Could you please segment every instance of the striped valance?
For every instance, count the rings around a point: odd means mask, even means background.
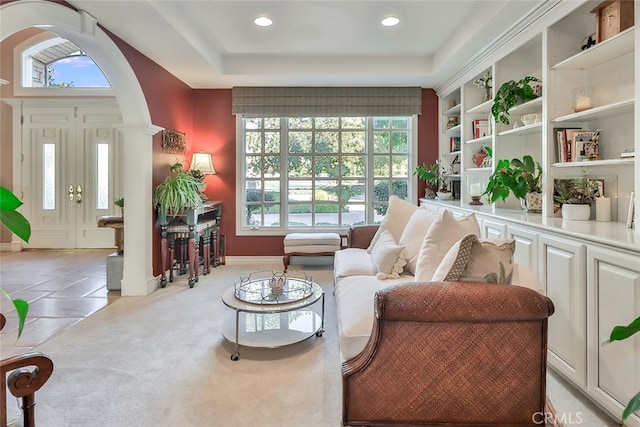
[[[406,116],[421,113],[422,90],[418,87],[234,87],[232,91],[233,113],[249,116],[284,116],[288,117],[323,116]]]

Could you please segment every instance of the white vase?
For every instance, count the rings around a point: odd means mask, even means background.
[[[562,215],[563,219],[570,220],[580,220],[584,221],[590,219],[591,210],[591,206],[587,204],[562,204]]]
[[[452,193],[450,192],[444,192],[438,191],[437,194],[437,198],[440,200],[449,200],[453,198]]]

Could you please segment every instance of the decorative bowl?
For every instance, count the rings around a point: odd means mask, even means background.
[[[536,123],[537,117],[538,116],[534,113],[530,113],[532,114],[526,114],[521,116],[520,119],[523,124],[523,125],[527,126]]]

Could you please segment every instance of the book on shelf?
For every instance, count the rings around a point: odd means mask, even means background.
[[[600,129],[596,130],[575,128],[554,128],[556,146],[558,162],[579,162],[596,160],[601,158],[599,154],[599,145]]]
[[[572,161],[579,162],[597,160],[601,159],[599,152],[599,143],[600,129],[596,130],[591,130],[581,129],[572,132],[573,141],[572,142],[572,152],[573,154]]]
[[[635,151],[633,148],[629,148],[620,153],[620,158],[622,159],[635,158]]]
[[[472,134],[474,139],[477,139],[486,136],[490,135],[489,124],[488,119],[474,119],[472,122]]]
[[[451,137],[450,138],[450,152],[459,151],[461,148],[461,138],[458,136],[453,136]]]
[[[566,128],[554,128],[554,133],[557,150],[557,158],[559,163],[571,161],[571,147],[568,142],[567,135],[567,131],[578,129],[571,127]]]

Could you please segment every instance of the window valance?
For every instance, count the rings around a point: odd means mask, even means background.
[[[248,116],[285,116],[289,117],[322,116],[407,116],[421,113],[422,90],[418,87],[233,87],[232,92],[233,113]]]

